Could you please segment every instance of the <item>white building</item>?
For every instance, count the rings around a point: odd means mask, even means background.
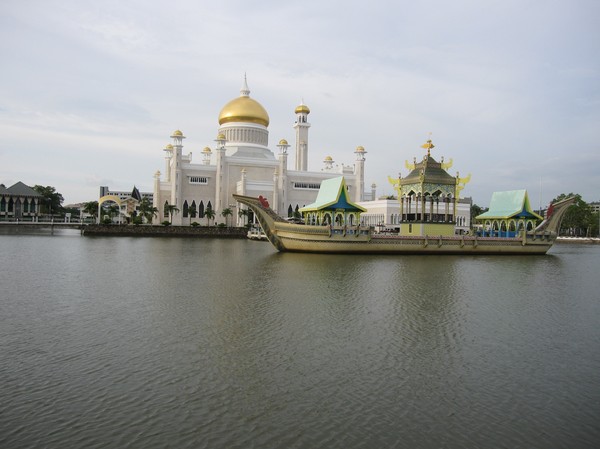
[[[290,144],[283,139],[278,142],[276,155],[269,147],[269,115],[262,105],[249,96],[250,92],[245,79],[239,95],[222,108],[218,118],[219,125],[215,148],[203,148],[200,161],[192,162],[192,153],[183,154],[185,135],[178,129],[171,134],[172,143],[166,146],[164,176],[156,171],[154,182],[153,204],[159,211],[155,224],[169,219],[169,208],[174,205],[178,211],[171,216],[173,225],[188,225],[192,222],[200,222],[206,210],[211,209],[215,214],[216,221],[225,220],[221,216],[223,210],[229,208],[240,226],[243,222],[232,194],[238,194],[256,197],[261,195],[267,198],[272,208],[282,216],[291,216],[300,208],[315,201],[322,180],[344,175],[352,201],[365,201],[364,187],[365,151],[360,145],[354,152],[355,156],[354,165],[335,165],[331,157],[326,157],[321,172],[308,172],[309,138],[308,106],[301,104],[295,108],[294,166],[290,170],[288,162]]]

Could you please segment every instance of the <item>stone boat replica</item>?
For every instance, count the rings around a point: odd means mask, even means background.
[[[257,218],[271,244],[279,251],[285,252],[390,254],[420,254],[507,255],[546,254],[556,241],[562,218],[569,206],[575,202],[575,198],[571,197],[550,206],[546,218],[536,228],[529,230],[525,228],[502,236],[458,235],[425,235],[377,234],[372,226],[360,226],[360,213],[366,211],[362,207],[349,201],[345,184],[343,178],[335,178],[323,182],[316,203],[300,209],[308,223],[319,224],[304,224],[290,223],[272,210],[265,198],[234,195],[235,200],[251,209]],[[526,208],[531,209],[527,203]]]

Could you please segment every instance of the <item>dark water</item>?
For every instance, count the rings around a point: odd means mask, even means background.
[[[64,230],[53,236],[0,236],[0,448],[590,448],[600,446],[600,312],[599,275],[600,247],[556,245],[547,257],[328,256],[276,253],[268,243],[246,241],[83,237]]]

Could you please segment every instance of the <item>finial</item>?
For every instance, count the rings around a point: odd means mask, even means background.
[[[242,87],[240,91],[241,96],[248,97],[250,92],[250,91],[247,84],[247,77],[245,72],[244,75],[244,82]]]
[[[434,146],[432,143],[431,137],[432,133],[430,131],[429,136],[429,138],[426,143],[421,146],[422,148],[427,149],[427,157],[431,156],[430,155],[430,150],[435,147]]]

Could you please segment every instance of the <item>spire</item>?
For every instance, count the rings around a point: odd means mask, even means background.
[[[244,73],[244,82],[242,87],[240,91],[240,96],[247,97],[249,96],[250,91],[247,84],[247,80],[246,73]]]

